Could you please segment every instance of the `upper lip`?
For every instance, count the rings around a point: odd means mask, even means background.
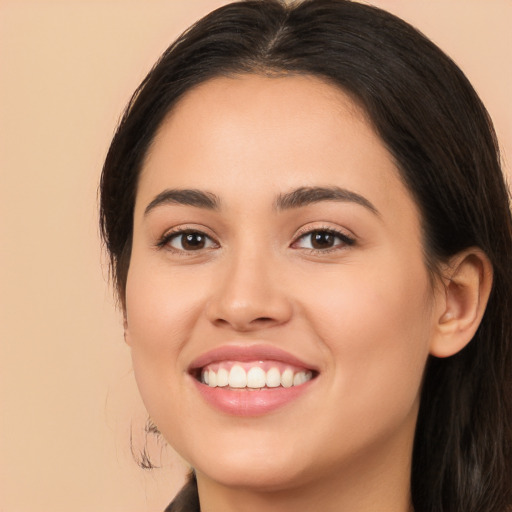
[[[316,367],[285,351],[272,345],[260,344],[249,345],[243,344],[224,345],[213,349],[201,355],[192,362],[189,367],[189,371],[197,370],[211,363],[223,361],[232,361],[247,362],[263,360],[270,360],[282,362],[289,365],[315,371],[317,371]]]

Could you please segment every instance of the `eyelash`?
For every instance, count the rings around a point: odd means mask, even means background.
[[[203,249],[199,249],[196,251],[192,250],[186,251],[188,250],[174,248],[169,244],[175,239],[190,234],[194,234],[199,235],[212,242],[217,246],[219,245],[213,238],[204,232],[198,229],[192,228],[184,228],[180,227],[165,233],[156,244],[157,248],[161,249],[165,248],[171,252],[181,255],[188,253],[200,252]]]
[[[317,228],[306,228],[298,233],[291,245],[292,247],[298,243],[301,240],[316,233],[328,234],[333,236],[342,242],[326,249],[302,248],[312,254],[327,254],[331,252],[338,251],[348,246],[353,246],[356,242],[355,238],[349,236],[345,233],[330,227],[319,227]]]
[[[347,246],[352,246],[356,243],[355,239],[342,232],[329,227],[320,227],[315,229],[306,228],[296,236],[290,246],[293,247],[308,236],[318,233],[329,234],[342,241],[341,243],[325,249],[305,248],[301,248],[311,254],[327,254],[331,252],[340,250]],[[188,253],[201,252],[202,250],[212,248],[200,248],[195,251],[193,250],[178,249],[171,246],[170,243],[174,239],[190,234],[195,234],[204,237],[218,247],[220,245],[211,236],[200,230],[192,228],[177,228],[164,234],[155,246],[160,249],[166,248],[172,252],[184,256]]]

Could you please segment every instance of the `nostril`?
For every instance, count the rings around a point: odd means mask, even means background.
[[[279,321],[271,317],[258,317],[246,322],[242,321],[238,321],[235,319],[227,320],[223,318],[218,318],[213,323],[219,327],[223,327],[230,326],[235,329],[242,332],[260,328],[268,327]]]
[[[279,321],[274,318],[270,317],[259,317],[254,319],[247,324],[246,329],[249,330],[256,328],[264,328],[273,326],[275,324],[279,324]]]

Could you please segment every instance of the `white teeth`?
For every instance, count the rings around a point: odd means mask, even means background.
[[[208,385],[211,387],[216,387],[217,385],[217,375],[214,371],[210,370],[209,369],[208,376]]]
[[[245,371],[242,367],[236,365],[231,368],[229,375],[229,386],[232,388],[243,388],[247,387],[247,375]]]
[[[262,368],[258,367],[252,367],[247,374],[247,387],[252,388],[260,388],[265,387],[266,383],[266,373]]]
[[[299,371],[295,373],[291,368],[284,369],[282,375],[277,367],[272,367],[266,372],[259,366],[253,366],[247,373],[242,366],[235,364],[229,371],[224,368],[219,368],[217,372],[210,369],[206,369],[202,372],[201,381],[210,387],[227,387],[240,389],[245,388],[257,389],[282,387],[287,388],[300,385],[312,379],[312,371]]]
[[[285,370],[281,376],[281,384],[284,388],[288,388],[292,386],[293,384],[293,371],[289,368]]]
[[[302,371],[297,373],[296,373],[293,378],[293,385],[295,386],[300,385],[306,382],[312,378],[312,376],[311,372],[308,372]]]
[[[223,387],[228,386],[229,382],[229,374],[227,370],[223,368],[222,368],[218,370],[217,375],[217,386],[219,387]]]
[[[305,373],[303,372],[297,372],[293,377],[293,384],[294,386],[299,385],[302,383],[302,378],[303,374],[305,377]]]
[[[267,387],[271,388],[278,387],[281,385],[281,376],[279,371],[278,368],[274,367],[267,371],[266,376],[266,383]]]

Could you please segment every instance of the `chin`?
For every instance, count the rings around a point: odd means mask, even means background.
[[[246,442],[244,447],[236,447],[219,442],[219,446],[225,447],[220,454],[217,450],[206,451],[197,461],[192,461],[192,465],[197,472],[225,487],[258,490],[264,492],[277,491],[296,486],[304,482],[306,472],[311,470],[311,463],[298,457],[297,449],[275,443],[257,446],[256,443]]]
[[[201,473],[209,479],[214,481],[223,486],[231,488],[237,488],[242,490],[264,492],[276,492],[296,487],[302,485],[305,479],[304,473],[294,466],[292,459],[283,464],[275,463],[258,464],[253,461],[236,462],[223,460],[218,463],[212,468],[203,464],[200,468],[196,468],[196,473]]]

